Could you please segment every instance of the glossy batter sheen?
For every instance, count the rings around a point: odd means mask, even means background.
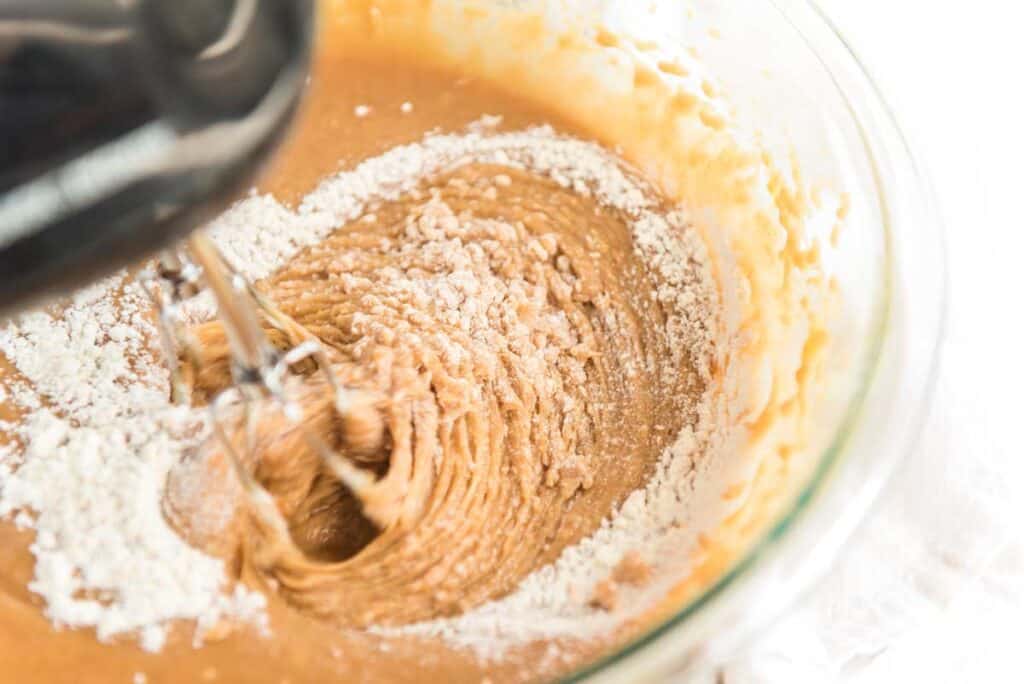
[[[349,454],[382,479],[358,498],[328,474],[300,435],[273,418],[264,421],[246,464],[275,498],[297,545],[285,546],[246,512],[222,451],[213,442],[171,474],[165,504],[169,517],[195,545],[232,561],[242,576],[260,583],[271,577],[273,639],[267,641],[242,631],[197,651],[175,638],[160,656],[145,656],[132,644],[100,646],[88,632],[53,632],[24,588],[31,574],[25,536],[0,526],[0,668],[18,680],[57,681],[72,667],[86,683],[145,670],[149,681],[311,681],[329,674],[416,681],[416,668],[427,664],[442,677],[476,682],[483,672],[474,658],[436,643],[389,638],[387,657],[376,651],[379,639],[349,628],[399,624],[457,613],[511,591],[523,577],[596,528],[602,518],[645,480],[662,449],[686,421],[702,382],[668,347],[651,277],[633,253],[625,217],[529,171],[473,164],[432,179],[398,201],[381,203],[321,244],[305,251],[261,285],[290,317],[329,346],[333,370],[349,385],[368,390],[387,425],[387,440],[375,453]],[[471,78],[374,61],[355,61],[323,53],[296,131],[263,186],[286,201],[296,201],[326,174],[434,130],[458,130],[485,114],[500,115],[505,129],[559,120]],[[195,383],[199,403],[227,383],[226,345],[218,323],[196,329],[210,354]],[[315,373],[295,385],[312,423],[344,451],[321,381]],[[529,673],[541,643],[512,654],[505,663],[485,668],[492,678]],[[449,296],[473,298],[489,304],[474,316],[456,316]],[[238,507],[228,525],[209,527],[203,512],[208,507]],[[369,105],[374,116],[354,116],[356,105]],[[589,649],[580,646],[561,669]]]

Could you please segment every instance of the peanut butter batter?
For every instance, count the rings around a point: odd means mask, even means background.
[[[438,644],[409,643],[383,655],[371,644],[378,639],[343,628],[394,625],[454,614],[511,591],[527,573],[554,560],[565,547],[591,532],[625,496],[642,484],[662,450],[691,414],[702,381],[690,367],[675,368],[653,279],[633,253],[624,217],[545,177],[505,167],[472,164],[432,179],[399,201],[383,202],[260,284],[285,313],[328,345],[342,381],[380,397],[389,437],[381,452],[359,456],[384,477],[360,502],[324,468],[301,437],[280,420],[264,420],[249,466],[273,495],[288,522],[297,547],[268,558],[269,533],[239,515],[223,528],[208,529],[203,508],[242,505],[240,488],[215,440],[171,475],[166,506],[188,539],[211,553],[252,564],[275,580],[275,609],[288,617],[269,644],[241,633],[198,651],[176,645],[137,666],[159,682],[163,666],[189,681],[212,667],[222,681],[302,681],[364,670],[373,678],[415,681],[424,663],[445,678],[475,681],[488,670]],[[296,132],[263,186],[293,202],[329,172],[434,130],[456,131],[485,115],[501,116],[504,130],[558,122],[558,117],[466,76],[323,52]],[[39,668],[55,675],[74,662],[85,681],[102,681],[140,657],[133,646],[99,646],[85,633],[51,633],[14,579],[22,610],[0,613],[12,637],[33,627],[44,635],[43,650],[3,649],[19,668]],[[229,384],[226,341],[217,322],[195,330],[210,355],[195,384],[198,403]],[[314,374],[302,383],[300,403],[339,441],[323,383]],[[4,580],[29,573],[24,552],[12,553],[6,530]],[[488,308],[464,317],[444,297],[478,298]],[[266,657],[267,650],[308,654],[299,666]],[[355,116],[358,105],[372,108],[370,116]],[[73,640],[79,651],[57,646]]]
[[[345,385],[379,398],[390,438],[376,453],[354,454],[357,460],[386,467],[386,476],[353,499],[350,491],[325,469],[298,429],[274,419],[263,420],[250,466],[278,501],[300,548],[268,562],[284,596],[307,612],[346,626],[401,624],[452,614],[509,592],[529,572],[557,557],[565,546],[592,532],[603,517],[646,478],[667,443],[692,415],[701,380],[671,352],[654,280],[629,248],[629,232],[622,218],[548,179],[504,167],[473,164],[428,181],[411,196],[382,204],[289,264],[264,285],[285,313],[329,347],[338,359],[332,369]],[[189,510],[189,503],[224,508],[226,486],[237,486],[216,444],[182,467],[182,517],[217,549],[225,542],[225,529],[205,529],[203,512]],[[314,380],[301,389],[307,415],[316,415],[335,447],[346,450],[324,387]],[[226,360],[216,359],[200,376],[197,389],[207,396],[223,389],[229,381]],[[218,323],[197,331],[204,348],[227,349]],[[173,475],[168,505],[177,506]],[[214,490],[196,495],[194,484]],[[360,509],[367,522],[352,518]]]
[[[680,235],[690,227],[671,211],[682,200],[750,230],[720,235],[729,259],[712,250],[716,276],[740,283],[726,299],[729,317],[714,331],[730,337],[704,358],[672,336],[666,287],[682,283],[679,269],[654,268],[637,256],[628,216],[580,189],[527,169],[475,160],[424,177],[414,189],[376,201],[317,245],[305,249],[258,285],[302,331],[324,343],[332,371],[382,423],[381,437],[358,441],[342,427],[314,364],[301,365],[288,385],[312,430],[366,474],[367,484],[356,491],[333,476],[294,426],[268,406],[243,456],[245,470],[270,494],[284,528],[259,515],[232,472],[220,442],[205,440],[170,472],[162,500],[166,517],[188,543],[224,560],[232,577],[267,593],[272,637],[228,622],[193,649],[188,625],[180,625],[161,654],[144,654],[130,639],[102,645],[89,630],[58,631],[44,618],[31,591],[30,534],[0,520],[0,672],[12,681],[128,682],[139,671],[151,682],[477,681],[527,681],[565,675],[646,627],[647,619],[630,620],[598,638],[542,640],[515,647],[490,662],[438,638],[416,637],[387,629],[463,613],[511,593],[528,576],[589,535],[653,475],[660,456],[681,431],[714,417],[744,427],[728,437],[739,454],[757,440],[762,454],[792,453],[803,440],[800,406],[808,367],[824,343],[803,308],[811,306],[782,274],[804,262],[782,238],[804,200],[781,183],[770,183],[770,210],[754,206],[756,175],[745,172],[761,158],[723,144],[724,119],[696,97],[664,85],[683,71],[637,65],[628,89],[585,89],[592,75],[574,65],[594,50],[615,50],[619,40],[603,32],[585,38],[570,30],[552,44],[534,19],[511,22],[500,34],[530,54],[553,51],[547,67],[510,61],[429,33],[434,3],[326,2],[320,45],[308,93],[293,132],[260,187],[294,207],[324,178],[397,146],[485,122],[490,135],[548,124],[558,133],[620,147],[625,159],[615,167],[644,187],[643,195]],[[714,579],[765,517],[740,510],[740,503],[757,500],[766,466],[738,456],[702,502],[731,502],[718,549],[702,538],[703,556],[675,559],[696,569],[648,619],[659,618]],[[193,403],[200,407],[229,383],[227,345],[221,325],[212,320],[192,329],[208,352],[193,377]],[[651,571],[636,548],[579,604],[614,611],[618,587],[649,583]],[[790,330],[781,321],[796,321],[805,356],[768,353]],[[695,288],[691,309],[715,321],[717,300]],[[283,347],[295,343],[289,332],[268,326],[268,335]],[[469,8],[445,13],[492,27]],[[701,404],[722,386],[726,400]],[[239,446],[246,438],[236,420],[232,436]],[[577,88],[558,96],[560,77]],[[743,336],[741,352],[726,343]]]

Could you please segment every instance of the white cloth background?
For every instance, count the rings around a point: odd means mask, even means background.
[[[1024,476],[1021,433],[1024,429],[1024,151],[1024,12],[1018,3],[999,0],[964,2],[924,0],[819,0],[879,82],[932,178],[946,227],[950,278],[950,313],[936,398],[918,445],[829,577],[787,616],[726,667],[722,675],[728,684],[786,683],[1024,682]]]

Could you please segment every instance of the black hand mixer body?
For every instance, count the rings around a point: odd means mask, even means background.
[[[306,80],[313,34],[314,0],[0,0],[0,319],[44,296],[77,287],[180,239],[243,189],[286,130]]]

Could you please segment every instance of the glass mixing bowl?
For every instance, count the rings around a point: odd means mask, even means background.
[[[793,479],[745,550],[698,592],[683,598],[664,621],[574,677],[591,681],[657,681],[668,676],[695,675],[712,670],[759,630],[763,630],[826,571],[916,437],[933,388],[945,307],[945,277],[942,233],[926,179],[872,79],[819,8],[806,0],[671,0],[649,3],[614,0],[572,3],[581,11],[594,12],[614,31],[659,44],[667,50],[694,49],[720,83],[741,120],[760,133],[770,150],[797,158],[805,179],[847,192],[850,212],[829,263],[842,294],[826,396],[815,409],[815,434],[803,474]]]

